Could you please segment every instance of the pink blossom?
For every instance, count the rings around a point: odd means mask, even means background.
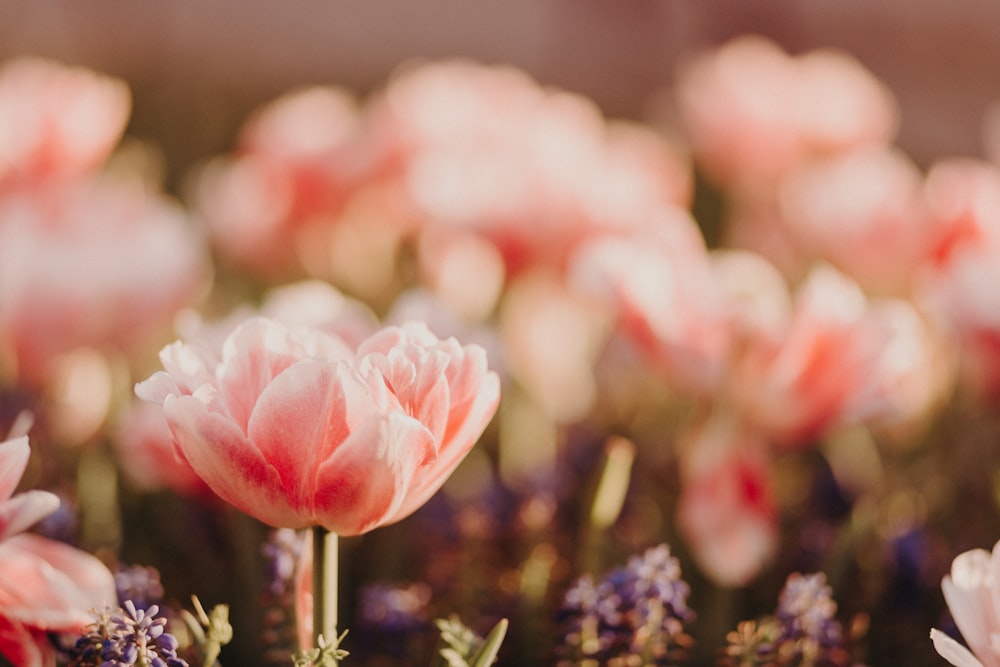
[[[441,232],[475,232],[497,247],[509,277],[539,265],[563,267],[575,244],[595,233],[632,230],[665,205],[687,204],[691,190],[688,169],[665,140],[647,128],[606,121],[594,104],[582,96],[543,87],[515,68],[483,65],[458,60],[414,67],[401,71],[371,106],[372,139],[390,157],[385,160],[398,165],[399,185],[421,224]]]
[[[455,339],[439,340],[420,323],[382,329],[353,349],[342,340],[313,329],[292,329],[270,319],[254,318],[238,326],[217,350],[195,342],[174,342],[160,353],[165,369],[135,387],[139,397],[162,405],[176,445],[200,477],[223,499],[267,524],[292,528],[319,525],[343,535],[358,534],[404,518],[425,502],[443,483],[480,436],[495,411],[499,398],[499,378],[487,368],[484,350],[473,345],[462,347]]]
[[[725,415],[716,415],[691,427],[681,443],[682,487],[677,516],[678,524],[700,567],[713,581],[724,586],[740,586],[750,581],[773,555],[777,546],[777,509],[774,501],[767,446],[763,439]]]
[[[500,337],[503,349],[505,367],[519,382],[544,411],[558,423],[568,423],[582,419],[589,414],[597,397],[597,381],[594,371],[597,358],[606,339],[612,321],[604,310],[572,291],[552,272],[537,270],[520,275],[509,287],[500,312]]]
[[[197,186],[197,207],[224,257],[242,267],[270,276],[300,272],[302,246],[317,244],[312,235],[337,224],[356,191],[367,182],[375,165],[368,156],[361,136],[362,116],[351,95],[335,87],[312,87],[288,93],[260,109],[243,127],[235,154],[215,160],[201,173]]]
[[[925,185],[926,200],[936,235],[917,280],[917,299],[960,343],[963,378],[973,390],[988,398],[1000,395],[1000,300],[996,288],[1000,275],[1000,169],[983,162],[954,160],[937,164],[929,172]]]
[[[91,609],[100,609],[116,600],[114,580],[107,568],[93,556],[67,545],[39,536],[20,532],[58,508],[58,498],[46,491],[28,491],[17,495],[13,493],[26,467],[29,455],[28,438],[21,436],[0,443],[0,653],[15,664],[31,667],[54,664],[55,655],[46,633],[79,633],[91,620]]]
[[[257,316],[270,317],[293,329],[312,328],[341,339],[353,348],[373,334],[378,329],[378,321],[374,314],[364,303],[346,296],[329,284],[318,280],[307,280],[280,286],[266,292],[260,308],[241,307],[219,320],[205,321],[195,311],[185,311],[176,319],[180,335],[210,349],[220,349],[229,333],[237,326]],[[120,416],[115,441],[119,462],[125,475],[135,488],[146,491],[167,488],[184,493],[212,494],[181,453],[176,448],[161,405],[141,402],[131,406]]]
[[[665,212],[640,233],[627,236],[608,235],[594,238],[583,244],[574,255],[569,279],[575,290],[604,302],[617,313],[619,329],[653,361],[672,385],[689,391],[706,392],[716,386],[722,376],[730,342],[728,316],[715,282],[705,246],[698,229],[687,213],[678,209]]]
[[[912,280],[929,249],[932,233],[931,226],[923,207],[921,175],[914,164],[900,152],[880,147],[872,147],[825,160],[817,160],[799,167],[782,180],[779,193],[781,213],[802,256],[830,263],[853,278],[869,293],[908,295],[912,287]]]
[[[76,184],[9,194],[0,200],[0,349],[10,356],[19,379],[30,383],[45,381],[55,357],[85,346],[134,352],[159,339],[175,313],[198,296],[209,273],[202,244],[179,208],[136,184],[94,179]]]
[[[771,187],[779,177],[804,160],[843,153],[860,147],[887,143],[895,133],[898,113],[891,93],[852,57],[837,51],[815,51],[792,57],[772,42],[756,36],[740,37],[688,63],[680,72],[678,90],[680,108],[699,164],[720,184],[742,188]]]
[[[0,192],[13,185],[28,185],[47,178],[63,176],[78,176],[92,171],[101,165],[121,138],[130,110],[130,92],[122,81],[81,68],[71,67],[34,57],[11,60],[0,68]]]
[[[778,442],[787,444],[804,443],[839,424],[859,420],[876,412],[877,396],[872,394],[880,379],[876,374],[887,344],[886,328],[872,312],[866,297],[855,283],[832,268],[820,266],[816,268],[799,290],[784,326],[750,339],[735,361],[728,378],[729,390],[736,408],[750,424]]]
[[[971,652],[957,642],[938,630],[932,630],[931,635],[938,653],[958,667],[1000,667],[1000,587],[1000,542],[991,553],[983,549],[975,549],[962,553],[954,559],[950,574],[945,576],[942,582],[942,590],[952,616]]]
[[[114,440],[117,461],[130,486],[141,491],[153,491],[161,489],[170,489],[184,494],[209,493],[207,488],[188,463],[177,452],[161,406],[149,403],[136,403],[120,414]]]

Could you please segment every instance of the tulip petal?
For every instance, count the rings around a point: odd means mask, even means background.
[[[432,473],[422,476],[398,512],[400,518],[410,514],[422,505],[439,490],[448,477],[461,462],[478,440],[494,415],[500,399],[500,379],[494,372],[489,372],[484,376],[475,375],[468,378],[469,386],[476,388],[471,394],[466,386],[452,387],[459,396],[468,395],[457,404],[452,403],[449,421],[437,459],[433,464]]]
[[[164,402],[164,413],[178,448],[201,479],[222,499],[263,522],[276,527],[302,528],[306,524],[289,508],[278,473],[256,448],[252,446],[238,425],[225,415],[209,410],[204,401],[192,396],[172,396]]]
[[[965,647],[946,634],[936,629],[932,629],[930,635],[935,649],[941,657],[945,658],[950,663],[956,667],[983,667],[982,663]]]
[[[256,402],[267,386],[288,367],[297,362],[309,358],[320,358],[333,361],[351,358],[351,353],[344,342],[319,330],[302,327],[294,330],[276,321],[255,316],[237,327],[223,343],[222,360],[218,370],[217,387],[232,417],[246,432]]]
[[[40,490],[31,490],[19,494],[4,503],[0,503],[0,541],[24,531],[41,519],[57,510],[60,504],[59,498],[55,494]]]
[[[44,644],[48,644],[47,638],[41,641],[22,624],[16,621],[0,616],[0,655],[11,665],[17,665],[21,667],[42,667],[47,664],[54,664],[55,659],[54,650],[48,650],[47,655],[43,656]]]
[[[248,426],[249,438],[254,447],[275,471],[288,504],[306,521],[313,516],[313,506],[318,465],[336,450],[355,427],[375,413],[377,409],[363,380],[347,364],[322,360],[305,360],[291,366],[275,378],[260,395]]]
[[[384,383],[394,396],[400,407],[427,427],[439,442],[444,438],[450,409],[450,393],[445,372],[450,360],[446,352],[434,349],[427,349],[408,344],[404,344],[385,353],[373,353],[366,356],[359,363],[359,371],[367,377],[375,390],[380,382]],[[371,376],[371,370],[376,371],[379,377]]]
[[[91,611],[116,603],[117,597],[113,576],[104,564],[94,556],[68,545],[32,534],[20,534],[0,543],[0,562],[4,563],[0,575],[0,608],[5,616],[32,628],[57,632],[77,632],[92,620]]]
[[[992,603],[985,582],[989,576],[991,554],[983,549],[974,549],[963,553],[954,559],[950,575],[944,577],[942,584],[942,591],[955,622],[965,641],[976,655],[987,655],[990,650],[989,632],[991,627],[997,627],[996,615],[992,608]]]
[[[319,467],[316,478],[315,503],[318,523],[342,536],[360,534],[379,526],[404,518],[400,510],[416,476],[423,472],[423,462],[430,458],[435,446],[433,435],[417,421],[402,413],[397,412],[386,415],[374,415],[352,431],[350,435]]]
[[[27,435],[0,442],[0,503],[12,496],[26,468],[30,453]]]

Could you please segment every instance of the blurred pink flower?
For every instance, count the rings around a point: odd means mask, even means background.
[[[345,91],[335,87],[312,87],[286,94],[260,109],[244,126],[234,154],[211,162],[197,180],[196,207],[206,223],[218,248],[226,259],[269,277],[301,273],[300,246],[317,244],[309,228],[326,228],[336,224],[358,189],[367,183],[376,167],[361,134],[363,117],[354,99]]]
[[[268,319],[254,318],[238,326],[216,350],[196,341],[171,343],[161,353],[164,370],[136,386],[138,397],[162,405],[177,447],[216,494],[245,512],[272,526],[296,528],[319,524],[342,535],[359,534],[410,515],[437,490],[477,440],[495,412],[499,399],[499,378],[487,368],[484,351],[476,346],[462,346],[453,339],[440,341],[420,323],[382,329],[353,349],[342,340],[313,329],[293,329]]]
[[[1000,667],[1000,597],[1000,542],[991,553],[983,549],[975,549],[962,553],[954,559],[950,574],[945,576],[942,582],[943,593],[952,616],[971,652],[953,639],[938,630],[932,630],[931,634],[936,650],[952,664],[958,667]]]
[[[78,633],[92,620],[91,611],[117,601],[113,575],[98,559],[71,546],[35,535],[20,532],[58,508],[59,501],[54,495],[44,491],[28,491],[17,495],[13,493],[26,467],[29,456],[28,438],[21,436],[0,443],[0,654],[19,667],[40,667],[55,664],[55,653],[46,633]]]
[[[122,136],[130,111],[130,93],[124,82],[83,68],[65,66],[55,62],[32,57],[10,60],[0,68],[0,194],[13,185],[20,186],[29,185],[49,177],[78,176],[96,169],[105,161]]]
[[[830,267],[818,266],[799,289],[784,326],[749,339],[734,361],[728,377],[728,388],[735,407],[746,421],[768,437],[781,444],[801,444],[821,435],[833,426],[863,418],[874,412],[877,397],[873,392],[880,378],[876,375],[887,341],[884,327],[872,313],[867,299],[855,283]]]
[[[611,321],[604,310],[569,290],[562,281],[550,271],[537,270],[520,275],[508,288],[499,316],[499,333],[505,368],[525,389],[546,414],[559,423],[570,423],[584,418],[591,413],[598,389],[594,372],[596,360],[606,339]]]
[[[203,493],[211,495],[206,485],[176,449],[161,406],[150,403],[140,402],[131,405],[119,415],[114,441],[117,462],[131,487],[141,491],[152,491],[168,489],[184,494],[196,494]]]
[[[575,244],[595,233],[630,230],[664,206],[688,203],[691,185],[689,170],[667,142],[648,128],[606,121],[594,104],[582,96],[543,87],[515,68],[482,65],[456,60],[403,69],[371,105],[372,139],[388,157],[385,161],[397,164],[400,185],[420,221],[433,230],[473,232],[489,240],[499,250],[509,277],[540,264],[561,268]]]
[[[44,382],[55,358],[84,346],[135,352],[160,341],[176,311],[192,302],[204,287],[209,271],[202,243],[180,209],[137,184],[95,179],[71,185],[11,193],[0,199],[0,356],[6,353],[18,378],[29,383]]]
[[[715,415],[690,427],[681,442],[681,492],[677,513],[678,525],[700,568],[717,584],[725,586],[742,586],[757,575],[774,553],[777,546],[777,509],[774,501],[767,444],[763,440],[725,415]]]
[[[732,41],[689,62],[679,73],[678,101],[698,164],[719,184],[741,188],[769,187],[783,174],[803,160],[846,152],[860,147],[887,143],[894,136],[898,122],[897,105],[888,89],[850,55],[835,51],[818,50],[792,57],[775,44],[761,37],[747,36]]]
[[[1000,280],[1000,169],[987,163],[969,160],[953,160],[936,164],[928,174],[925,185],[925,194],[935,236],[917,281],[917,300],[953,335],[959,346],[964,380],[975,391],[987,397],[1000,397],[1000,295],[996,288]]]
[[[641,349],[675,387],[694,392],[710,392],[720,380],[729,353],[730,333],[727,313],[714,279],[704,242],[696,225],[686,212],[676,209],[665,212],[645,229],[632,235],[595,237],[583,244],[574,255],[569,279],[573,289],[607,304],[617,314],[620,331]]]
[[[912,280],[929,250],[932,232],[922,201],[922,177],[914,164],[900,152],[879,146],[856,151],[825,160],[813,161],[794,170],[781,182],[779,194],[781,213],[800,252],[806,258],[828,262],[853,278],[869,293],[908,295],[912,288]]]

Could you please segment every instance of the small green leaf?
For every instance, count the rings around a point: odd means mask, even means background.
[[[494,663],[504,639],[508,628],[509,623],[507,619],[501,619],[491,631],[469,662],[469,667],[488,667]]]

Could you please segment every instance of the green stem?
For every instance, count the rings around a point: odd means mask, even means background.
[[[320,526],[314,526],[313,531],[313,633],[314,648],[320,646],[319,637],[323,636],[327,643],[335,641],[337,637],[338,567],[338,535]]]

